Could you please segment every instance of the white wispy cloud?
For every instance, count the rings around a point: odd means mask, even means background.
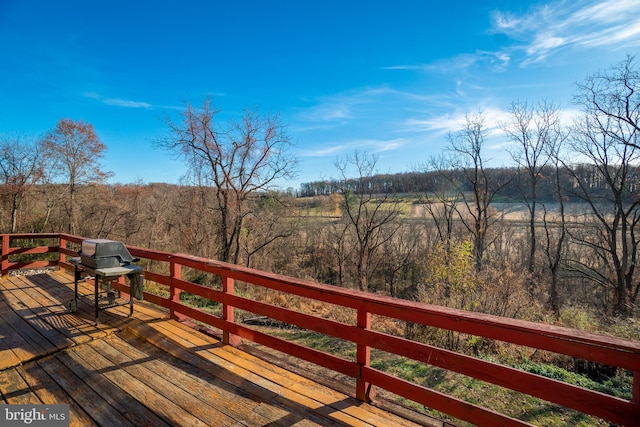
[[[148,109],[153,108],[151,104],[144,102],[129,100],[118,98],[107,98],[102,101],[106,104],[110,105],[129,108],[141,108]]]
[[[300,155],[303,157],[323,157],[332,155],[336,155],[345,151],[349,150],[348,144],[328,143],[326,146],[310,148],[311,149],[305,149],[300,151]]]
[[[149,103],[145,102],[129,100],[124,99],[120,98],[115,98],[105,97],[98,93],[94,92],[87,92],[83,95],[88,98],[94,99],[104,104],[119,107],[131,108],[135,108],[152,109],[153,105]]]
[[[513,55],[517,53],[524,54],[520,62],[523,66],[543,61],[551,55],[564,49],[607,47],[613,49],[635,47],[640,46],[640,6],[637,0],[579,0],[574,2],[558,1],[534,8],[524,14],[519,15],[504,11],[494,11],[491,18],[492,24],[489,32],[504,34],[517,43],[512,46],[505,46],[503,52]]]
[[[495,51],[479,50],[475,52],[462,53],[430,63],[408,65],[400,64],[383,67],[387,70],[431,71],[449,73],[453,71],[468,71],[478,67],[487,67],[496,72],[504,71],[513,63],[525,66],[546,60],[549,56],[566,49],[589,49],[605,47],[612,49],[626,49],[640,47],[640,3],[636,0],[556,0],[534,7],[527,12],[518,14],[505,10],[496,10],[491,13],[488,34],[502,34],[508,37],[508,41]]]
[[[386,70],[399,70],[420,71],[450,73],[453,71],[466,71],[475,66],[488,66],[492,71],[497,72],[505,70],[511,62],[511,55],[507,52],[495,52],[479,50],[474,53],[463,53],[449,58],[445,58],[428,64],[408,65],[395,65],[382,68]]]
[[[425,132],[435,132],[441,134],[454,133],[459,131],[464,128],[468,115],[473,113],[466,111],[459,110],[454,112],[423,119],[408,119],[405,123],[406,126],[421,130]],[[484,115],[485,119],[484,126],[489,135],[499,133],[500,128],[500,124],[508,120],[509,116],[509,112],[501,108],[489,107],[478,107],[475,111]]]
[[[490,135],[497,135],[502,133],[503,124],[510,122],[513,118],[511,112],[506,109],[494,107],[484,107],[480,106],[470,111],[460,110],[450,113],[423,119],[408,119],[405,124],[416,129],[420,129],[426,132],[437,132],[441,134],[460,131],[464,127],[466,120],[468,114],[481,113],[485,116],[484,127]],[[573,108],[562,108],[558,110],[559,121],[561,125],[567,127],[572,125],[577,117],[581,114],[580,110]]]
[[[335,142],[329,143],[325,146],[317,147],[301,151],[300,155],[307,157],[320,157],[350,153],[356,150],[371,153],[378,153],[395,150],[407,146],[408,140],[404,138],[398,138],[396,139],[357,139],[339,142]]]
[[[305,110],[298,115],[298,118],[304,121],[313,122],[342,122],[348,119],[354,118],[353,104],[341,99],[336,99],[332,100],[326,100]]]
[[[346,92],[323,97],[315,101],[313,105],[298,113],[298,119],[307,122],[317,122],[324,123],[329,122],[342,123],[360,116],[359,109],[366,105],[374,102],[380,96],[391,92],[391,89],[385,88],[365,88],[363,89],[356,89]]]
[[[308,131],[322,129],[329,129],[335,126],[350,124],[363,120],[392,120],[393,115],[390,111],[396,112],[400,109],[412,108],[412,106],[428,103],[442,103],[443,95],[423,94],[400,91],[386,86],[376,87],[358,88],[340,93],[326,96],[311,101],[309,107],[298,111],[296,118],[298,129]],[[377,117],[376,112],[385,116]],[[381,109],[380,105],[386,107]]]

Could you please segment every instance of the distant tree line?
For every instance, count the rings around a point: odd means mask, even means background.
[[[442,171],[427,170],[419,172],[406,172],[394,174],[375,174],[367,179],[365,185],[373,194],[388,195],[401,194],[417,195],[436,192],[443,184]],[[578,202],[582,200],[574,190],[577,185],[577,180],[586,183],[595,196],[605,197],[609,190],[606,180],[594,164],[584,163],[570,164],[571,173],[567,170],[561,170],[560,182],[566,202]],[[511,202],[522,202],[524,197],[523,190],[529,179],[527,172],[516,166],[509,167],[487,168],[486,173],[489,181],[503,181],[507,183],[497,191],[496,196],[500,201]],[[315,181],[301,184],[297,197],[329,196],[344,190],[354,191],[360,185],[355,178]],[[555,167],[545,164],[537,173],[537,200],[548,202],[556,200],[556,188]],[[636,192],[640,191],[640,165],[629,165],[629,176],[623,196],[626,200],[630,200]],[[472,192],[472,184],[461,179],[461,191]],[[462,179],[463,170],[450,169],[449,173]]]

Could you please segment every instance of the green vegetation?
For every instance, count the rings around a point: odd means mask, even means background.
[[[221,304],[215,301],[196,295],[185,292],[180,293],[180,302],[185,304],[212,314],[220,314]]]
[[[574,385],[629,400],[631,399],[632,391],[632,376],[627,374],[622,375],[618,374],[612,378],[608,378],[601,382],[595,381],[585,376],[567,370],[551,364],[535,363],[526,362],[515,367],[531,373],[565,382]]]

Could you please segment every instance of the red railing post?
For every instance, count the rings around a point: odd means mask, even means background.
[[[171,260],[170,265],[170,285],[169,289],[170,309],[170,317],[175,320],[177,320],[177,317],[173,308],[172,303],[178,303],[180,300],[181,289],[177,288],[176,287],[174,282],[181,279],[181,265]]]
[[[61,235],[59,237],[59,255],[58,266],[62,265],[61,264],[66,262],[66,256],[63,251],[63,250],[67,248],[67,239]]]
[[[8,234],[4,234],[0,236],[2,240],[1,251],[1,260],[0,265],[1,273],[2,277],[6,277],[8,275],[9,265],[9,255],[10,239]]]
[[[635,405],[640,405],[640,371],[636,370],[632,372],[634,373],[633,374],[632,395],[631,402],[637,404]]]
[[[375,396],[375,394],[370,383],[366,382],[363,378],[363,369],[370,366],[370,361],[371,347],[361,344],[357,344],[357,351],[356,360],[359,366],[359,376],[356,380],[356,398],[365,402],[370,402]],[[359,309],[357,313],[357,327],[368,331],[371,327],[372,314],[364,309]]]
[[[241,339],[239,336],[232,334],[227,330],[223,330],[223,343],[234,346],[237,346],[241,344]],[[222,279],[223,293],[230,295],[234,295],[234,279],[227,276],[223,276]],[[222,312],[222,319],[232,323],[234,322],[234,307],[228,304],[223,303]]]

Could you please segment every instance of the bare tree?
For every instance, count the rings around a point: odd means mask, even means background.
[[[449,160],[442,156],[431,158],[428,168],[435,172],[433,184],[425,193],[424,199],[421,204],[434,222],[438,235],[438,237],[443,246],[445,252],[448,253],[453,236],[454,228],[454,220],[458,217],[457,212],[457,205],[459,201],[457,190],[459,187],[459,182],[457,181],[456,172]]]
[[[538,186],[543,171],[551,159],[551,153],[555,152],[554,146],[560,143],[564,137],[560,124],[558,108],[545,101],[534,107],[524,102],[512,103],[510,111],[510,121],[501,125],[506,134],[515,144],[515,149],[510,153],[525,181],[520,189],[523,201],[527,207],[529,215],[529,253],[527,265],[527,270],[531,279],[529,283],[529,293],[533,294],[535,285],[533,278],[536,264],[537,240],[536,224],[537,206],[539,201]]]
[[[633,61],[629,57],[626,62],[612,69],[619,74],[596,74],[587,78],[586,84],[579,86],[577,100],[584,103],[584,114],[576,123],[571,144],[574,151],[590,161],[591,174],[577,173],[577,167],[568,168],[575,182],[575,194],[589,206],[589,219],[594,232],[587,233],[587,227],[571,227],[571,238],[587,250],[593,251],[599,264],[587,264],[580,259],[573,259],[571,267],[607,289],[615,296],[612,311],[620,315],[632,314],[640,287],[635,266],[640,262],[637,249],[640,244],[640,195],[638,188],[637,164],[640,160],[640,130],[633,120],[638,117],[640,106],[629,104],[640,87],[640,81],[635,70],[631,68]]]
[[[206,257],[210,257],[219,252],[219,233],[214,231],[219,229],[220,220],[216,214],[217,210],[212,207],[212,202],[215,198],[216,189],[201,185],[184,186],[180,194],[176,194],[172,200],[172,214],[169,218],[169,224],[167,228],[175,232],[176,241],[180,242],[180,246],[190,253]]]
[[[390,230],[396,234],[392,239],[386,239],[381,248],[382,254],[382,272],[385,279],[385,284],[388,288],[388,294],[394,297],[408,297],[408,291],[414,290],[418,281],[415,273],[417,269],[416,262],[417,257],[422,256],[421,249],[424,249],[423,243],[426,239],[423,233],[417,230],[413,223],[409,223],[400,227],[398,230]]]
[[[43,167],[40,146],[40,142],[22,137],[17,136],[13,137],[5,137],[0,143],[0,169],[2,180],[2,196],[8,199],[10,214],[10,232],[15,233],[18,228],[18,213],[27,194],[43,176]]]
[[[638,247],[640,240],[638,225],[640,221],[640,199],[637,192],[638,180],[636,168],[640,152],[638,121],[640,117],[640,74],[636,66],[634,57],[628,56],[625,60],[606,71],[600,71],[588,76],[583,84],[579,84],[575,99],[583,108],[583,115],[575,127],[573,145],[575,151],[589,159],[594,167],[590,183],[584,175],[573,174],[579,195],[590,207],[596,233],[587,236],[584,228],[572,228],[572,238],[595,253],[600,264],[588,265],[575,259],[572,266],[594,281],[612,292],[614,298],[613,311],[624,316],[632,312],[640,287],[637,281],[635,267],[638,261]]]
[[[392,239],[399,226],[396,220],[400,213],[399,201],[388,194],[381,194],[377,195],[373,193],[370,179],[374,176],[377,160],[376,156],[370,156],[356,152],[352,155],[336,161],[336,167],[341,174],[343,186],[340,193],[343,197],[343,217],[348,225],[354,237],[354,262],[356,273],[356,282],[359,289],[368,292],[370,276],[374,260],[374,256],[385,242]],[[350,167],[354,167],[355,178],[349,180]]]
[[[177,154],[185,160],[189,169],[189,175],[195,184],[214,187],[214,208],[218,216],[216,233],[220,242],[220,250],[219,257],[222,261],[238,263],[241,252],[241,240],[245,218],[252,213],[250,198],[254,195],[274,188],[279,180],[289,178],[295,174],[297,161],[288,151],[292,143],[277,115],[262,116],[255,112],[247,110],[240,121],[234,121],[226,126],[216,123],[216,117],[220,111],[211,108],[210,101],[206,100],[200,110],[188,105],[177,123],[168,116],[164,119],[169,128],[169,135],[157,141],[159,146]]]
[[[298,226],[299,218],[290,214],[293,207],[288,197],[280,197],[275,193],[268,193],[255,198],[252,202],[253,206],[251,215],[245,218],[244,232],[245,236],[242,243],[242,248],[246,266],[256,268],[271,270],[266,266],[273,262],[266,257],[269,248],[277,242],[287,239],[293,235]],[[262,252],[260,265],[256,266],[253,258]]]
[[[83,197],[78,199],[78,206],[82,207],[83,221],[78,226],[78,234],[85,236],[93,236],[103,238],[116,238],[130,243],[144,227],[144,219],[142,215],[142,201],[144,188],[140,185],[129,184],[127,185],[99,185],[91,186],[91,191],[84,192]]]
[[[544,231],[543,250],[546,261],[546,265],[550,274],[548,304],[556,317],[560,317],[560,300],[559,289],[560,272],[563,260],[563,252],[566,246],[567,234],[567,228],[565,210],[565,196],[563,188],[564,180],[562,163],[560,156],[562,145],[562,141],[560,143],[548,146],[547,149],[553,166],[554,176],[555,198],[558,208],[556,214],[549,214],[545,204],[543,202],[543,225]]]
[[[347,266],[347,262],[350,257],[353,250],[350,245],[349,236],[350,225],[343,220],[332,221],[332,223],[325,230],[322,247],[327,255],[327,265],[331,272],[332,282],[339,286],[345,286]]]
[[[485,124],[487,116],[481,112],[466,115],[464,127],[458,133],[448,135],[449,147],[453,155],[453,161],[461,176],[457,190],[460,203],[456,205],[456,209],[464,225],[471,234],[473,239],[473,250],[476,271],[481,271],[483,264],[485,251],[492,241],[489,231],[491,226],[497,219],[496,215],[490,210],[490,205],[497,192],[509,182],[501,182],[493,181],[488,173],[485,164],[488,160],[484,156],[483,149],[485,144],[486,132]],[[465,186],[471,189],[470,195],[465,190]]]
[[[172,202],[175,196],[179,196],[182,192],[178,192],[171,185],[155,183],[148,185],[149,191],[147,196],[144,200],[144,206],[141,210],[147,223],[145,240],[141,241],[141,245],[147,247],[165,251],[183,250],[181,248],[177,248],[171,234],[171,229],[175,228],[173,223],[177,218],[174,212],[171,211]]]
[[[628,131],[640,132],[640,73],[636,65],[635,56],[627,56],[625,60],[613,66],[609,70],[597,72],[587,77],[584,83],[578,84],[578,91],[574,101],[584,107],[585,113],[595,118],[608,118],[622,126],[626,127]],[[601,131],[607,132],[609,137],[623,144],[631,144],[636,148],[640,148],[636,142],[620,136],[615,126],[611,129],[601,126]]]
[[[44,154],[50,161],[49,172],[54,178],[58,177],[67,184],[68,202],[67,208],[68,220],[68,232],[75,233],[77,226],[76,195],[80,186],[92,183],[100,183],[110,177],[112,173],[103,171],[100,162],[107,148],[98,138],[92,125],[83,121],[74,121],[70,119],[61,119],[53,130],[46,135],[43,142]]]

